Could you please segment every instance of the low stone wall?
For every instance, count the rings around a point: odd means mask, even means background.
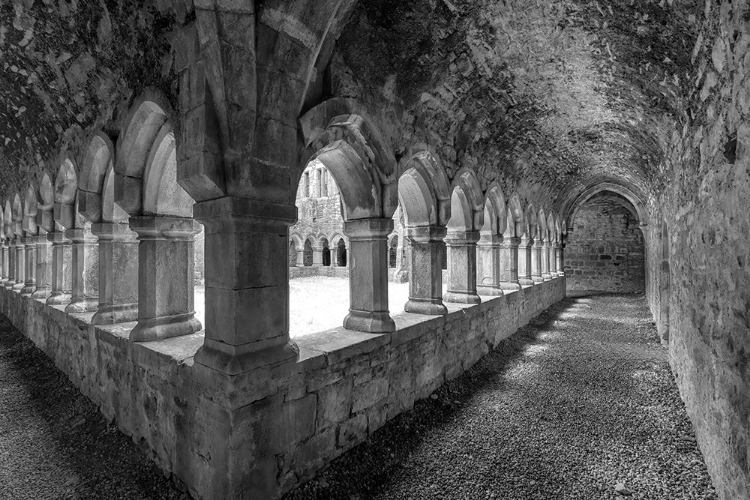
[[[349,271],[348,267],[315,266],[305,266],[303,267],[289,267],[289,273],[290,279],[321,276],[329,277],[348,278],[349,276]]]
[[[404,313],[394,317],[398,330],[391,334],[366,334],[338,328],[296,339],[299,349],[298,361],[280,366],[270,366],[236,377],[227,377],[193,363],[193,356],[204,340],[202,334],[141,344],[129,342],[128,334],[134,323],[97,328],[90,324],[91,314],[68,315],[59,308],[1,289],[0,296],[1,311],[56,363],[58,367],[126,433],[149,450],[155,460],[198,498],[277,498],[336,457],[360,443],[391,418],[411,408],[416,400],[424,398],[445,382],[461,374],[495,346],[535,316],[565,296],[565,278],[556,279],[469,306],[448,303],[448,316],[432,317]]]

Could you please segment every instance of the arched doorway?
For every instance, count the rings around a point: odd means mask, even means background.
[[[659,277],[659,316],[658,329],[661,340],[666,343],[669,339],[669,335],[670,289],[670,283],[671,279],[670,270],[670,253],[668,229],[666,222],[663,221],[661,231],[661,259]]]
[[[329,246],[328,240],[324,237],[321,242],[322,250],[322,263],[325,268],[331,266],[331,252]]]
[[[290,241],[289,245],[288,256],[288,263],[289,267],[294,267],[296,266],[297,254],[295,245],[293,241]]]
[[[346,245],[343,239],[339,239],[337,246],[337,267],[347,267],[347,252]]]
[[[397,258],[397,252],[399,240],[398,235],[394,235],[389,242],[389,268],[396,268]]]
[[[313,265],[313,250],[311,240],[307,239],[304,244],[303,257],[303,262],[304,266],[308,267]]]

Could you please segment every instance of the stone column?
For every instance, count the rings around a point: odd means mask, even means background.
[[[441,226],[426,226],[424,227],[407,227],[405,235],[409,242],[411,259],[408,267],[409,281],[409,298],[404,311],[411,313],[430,315],[447,315],[447,309],[443,303],[442,294],[442,244],[447,232],[446,228]]]
[[[0,264],[2,267],[0,274],[0,285],[4,286],[8,279],[8,251],[7,240],[3,235],[0,239],[0,247],[1,253],[0,260]]]
[[[36,286],[36,236],[27,236],[23,241],[25,252],[24,258],[25,260],[25,270],[24,268],[25,278],[24,285],[21,291],[21,295],[30,297],[35,290]]]
[[[91,233],[89,229],[82,228],[66,229],[64,234],[72,243],[72,265],[71,300],[64,311],[68,313],[81,313],[95,311],[98,304],[98,279],[99,272],[97,240]]]
[[[564,267],[564,262],[563,245],[560,243],[557,244],[556,253],[557,267],[559,276],[565,276]]]
[[[535,284],[543,282],[542,271],[541,267],[542,263],[542,254],[543,240],[534,240],[531,250],[531,279]]]
[[[522,239],[514,236],[508,238],[504,238],[499,250],[500,258],[500,287],[504,290],[518,290],[522,288],[519,282],[519,245]]]
[[[71,242],[65,237],[63,233],[55,231],[47,234],[48,241],[52,243],[52,289],[46,303],[49,305],[59,305],[66,304],[70,301],[71,295],[72,253]]]
[[[550,273],[553,278],[558,277],[557,258],[557,248],[559,244],[554,242],[550,244],[550,254],[549,258],[550,266]]]
[[[98,239],[98,306],[97,311],[92,318],[92,324],[98,325],[111,324],[134,321],[138,320],[138,251],[139,245],[136,234],[131,230],[127,223],[104,222],[92,224],[92,232]]]
[[[201,323],[195,318],[194,303],[194,236],[200,231],[192,218],[164,216],[140,216],[130,218],[130,228],[138,234],[138,323],[130,334],[130,340],[136,342],[150,341],[196,333],[201,330]]]
[[[501,275],[500,271],[501,267],[500,250],[503,239],[502,235],[482,234],[476,247],[477,257],[477,292],[484,295],[504,295],[500,286]]]
[[[448,233],[445,240],[448,253],[448,284],[447,291],[443,297],[443,301],[450,302],[476,304],[481,302],[476,290],[476,245],[479,240],[479,231],[457,231]]]
[[[25,284],[25,245],[23,244],[22,237],[17,234],[14,240],[16,256],[15,261],[15,275],[14,284],[11,290],[19,292],[24,288]]]
[[[206,232],[205,264],[206,268],[206,323],[204,344],[195,356],[195,362],[226,374],[236,375],[261,366],[272,366],[296,360],[297,352],[289,340],[289,266],[276,256],[283,254],[288,243],[288,229],[297,219],[297,206],[232,197],[226,197],[195,204],[194,209],[195,218],[204,224]]]
[[[323,267],[323,254],[322,256],[323,247],[316,244],[312,247],[313,251],[313,261],[312,265],[315,267]]]
[[[374,218],[348,221],[344,222],[344,231],[350,242],[348,260],[350,276],[350,311],[344,320],[343,328],[372,333],[395,332],[395,323],[389,314],[388,305],[388,244],[387,237],[393,229],[393,219]]]
[[[519,264],[519,284],[522,286],[530,286],[534,284],[532,277],[532,265],[533,259],[532,257],[534,240],[525,236],[523,236],[519,244],[518,258]]]
[[[36,288],[31,297],[34,299],[39,299],[46,300],[50,295],[52,283],[52,245],[47,238],[47,232],[39,227],[39,234],[35,237],[36,253]]]
[[[304,267],[304,245],[301,249],[296,249],[297,256],[296,267]]]
[[[552,279],[552,275],[550,273],[550,243],[547,239],[543,243],[541,251],[541,256],[542,260],[541,265],[542,277],[544,281],[548,281]]]
[[[7,269],[7,279],[4,284],[5,290],[11,290],[15,282],[15,267],[16,255],[14,243],[13,239],[7,236],[5,246],[6,251]]]

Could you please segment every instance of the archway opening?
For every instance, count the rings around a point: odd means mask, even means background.
[[[338,267],[347,267],[347,250],[346,245],[343,239],[340,239],[337,246],[337,252],[336,259]]]
[[[330,267],[332,262],[331,256],[331,252],[329,246],[328,240],[324,237],[321,242],[322,252],[322,265],[325,267]]]
[[[394,235],[389,241],[389,257],[388,261],[389,268],[394,269],[396,268],[397,260],[397,255],[399,240],[398,235]]]
[[[645,289],[645,274],[644,241],[637,210],[631,202],[618,193],[604,190],[594,195],[575,208],[572,227],[569,231],[565,252],[565,269],[568,291],[599,291],[625,293],[643,293]]]
[[[312,242],[308,239],[304,242],[304,247],[303,256],[304,254],[303,262],[305,267],[309,267],[313,265],[313,249]]]

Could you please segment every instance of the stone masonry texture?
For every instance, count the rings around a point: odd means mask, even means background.
[[[629,209],[622,205],[628,201],[617,195],[599,194],[588,201],[577,213],[573,225],[573,232],[569,233],[565,253],[565,262],[568,290],[597,290],[602,291],[643,293],[645,289],[645,273],[643,236],[638,221],[632,213],[634,208]]]

